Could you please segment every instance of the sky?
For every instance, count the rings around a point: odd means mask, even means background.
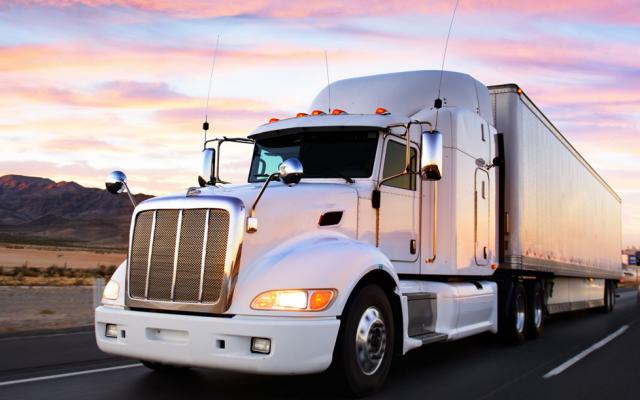
[[[210,71],[217,39],[220,35],[208,114],[214,136],[245,136],[272,117],[285,118],[307,110],[313,98],[326,84],[324,50],[328,55],[331,80],[388,72],[439,68],[454,0],[399,1],[328,0],[317,2],[277,0],[210,1],[72,0],[0,1],[0,174],[21,174],[75,182],[101,188],[109,170],[125,170],[133,191],[160,194],[178,191],[196,184]],[[523,89],[623,199],[623,244],[640,246],[640,40],[640,0],[546,0],[524,1],[498,0],[460,0],[444,68],[470,74],[485,84],[518,83]],[[246,149],[222,149],[223,177],[241,180],[246,169]]]

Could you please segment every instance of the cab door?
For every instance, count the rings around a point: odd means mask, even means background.
[[[418,226],[419,210],[416,174],[407,174],[384,182],[380,187],[380,213],[379,217],[380,225],[380,249],[393,262],[399,273],[419,273],[419,267],[417,263],[419,246],[418,239]],[[385,140],[383,153],[384,157],[380,174],[380,180],[402,172],[405,166],[406,148],[406,143],[394,137],[390,137]],[[412,172],[417,170],[417,149],[412,147],[410,152]]]
[[[474,230],[475,252],[475,261],[477,266],[486,266],[489,262],[490,223],[490,181],[488,172],[478,167],[475,172],[474,205]]]

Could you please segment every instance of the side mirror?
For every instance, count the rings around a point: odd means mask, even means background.
[[[137,205],[128,187],[127,182],[127,178],[125,174],[121,171],[112,171],[107,177],[105,181],[106,190],[113,194],[120,194],[126,189],[129,198],[134,207]]]
[[[279,165],[279,177],[285,184],[289,185],[293,185],[297,184],[301,180],[303,173],[303,167],[301,162],[296,158],[289,158]]]
[[[125,174],[121,171],[113,171],[106,177],[105,184],[106,188],[110,193],[114,194],[118,194],[122,193],[125,189],[127,178]]]
[[[198,177],[198,182],[201,187],[208,185],[212,185],[216,183],[215,168],[216,162],[216,158],[215,149],[209,148],[205,148],[202,153],[202,161],[200,173]]]
[[[439,181],[442,177],[443,149],[443,143],[442,134],[438,131],[424,131],[422,134],[421,162],[420,176],[423,180],[432,181]]]

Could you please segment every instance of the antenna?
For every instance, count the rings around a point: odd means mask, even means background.
[[[331,114],[331,94],[329,70],[328,59],[327,51],[325,49],[324,54],[325,58],[326,76],[327,80],[328,96],[328,114]]]
[[[459,4],[459,0],[456,0],[456,3],[452,15],[449,26],[444,49],[440,75],[438,89],[438,95],[434,102],[434,108],[436,108],[436,114],[435,129],[437,130],[438,117],[439,109],[442,108],[443,102],[441,98],[441,91],[443,75],[444,68],[446,57],[448,45],[457,9]]]
[[[209,128],[208,117],[208,113],[210,97],[213,76],[216,60],[220,39],[220,35],[217,35],[216,47],[215,47],[211,69],[209,82],[207,99],[206,103],[205,112],[205,120],[203,124],[204,135],[205,147],[206,147],[207,136],[207,132]]]

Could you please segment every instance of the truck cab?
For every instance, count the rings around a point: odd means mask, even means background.
[[[443,71],[416,71],[350,79],[331,84],[317,95],[307,112],[259,126],[242,143],[254,146],[246,184],[223,184],[217,161],[224,153],[205,144],[200,185],[172,195],[153,198],[138,204],[132,216],[129,254],[108,283],[95,320],[97,343],[104,352],[142,360],[149,368],[202,367],[270,374],[308,374],[332,368],[340,369],[349,390],[361,396],[380,388],[389,372],[391,358],[428,343],[457,339],[482,332],[498,332],[500,280],[494,277],[500,261],[498,185],[501,161],[488,88],[467,74]],[[543,309],[543,303],[519,299],[517,282],[501,286],[501,330],[519,340]],[[122,191],[127,181],[120,175],[111,177],[107,185],[113,193]]]

